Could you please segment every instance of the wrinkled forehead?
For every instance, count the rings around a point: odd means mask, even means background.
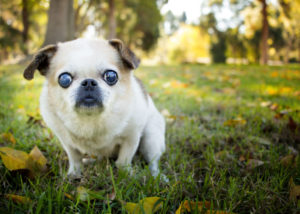
[[[77,70],[92,70],[104,68],[109,67],[119,67],[121,63],[118,53],[107,41],[103,40],[91,40],[79,39],[68,42],[58,44],[58,50],[53,59],[52,63],[56,68],[56,70],[65,67],[71,67]]]

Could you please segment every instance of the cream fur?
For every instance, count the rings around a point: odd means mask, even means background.
[[[158,166],[158,162],[165,149],[165,141],[164,137],[165,129],[165,122],[148,94],[147,101],[137,81],[134,77],[132,71],[128,71],[123,65],[120,59],[119,53],[105,40],[95,40],[79,39],[68,42],[58,44],[58,49],[51,61],[50,65],[43,88],[40,99],[40,107],[41,113],[46,123],[59,139],[69,158],[69,167],[68,174],[74,176],[80,175],[82,156],[84,154],[109,157],[118,151],[118,158],[115,164],[119,167],[130,165],[133,157],[140,144],[140,150],[145,158],[149,165],[152,175],[156,176],[159,172]],[[96,79],[103,93],[103,110],[84,110],[76,111],[74,107],[77,90],[82,80],[87,78],[91,78]],[[112,69],[118,72],[119,80],[117,84],[113,86],[109,86],[102,80],[101,75],[106,69]],[[74,77],[72,85],[66,89],[60,87],[57,81],[59,74],[66,71],[70,72]],[[115,149],[119,146],[119,150]]]

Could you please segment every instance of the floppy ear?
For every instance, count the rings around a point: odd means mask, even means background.
[[[23,75],[25,79],[30,80],[34,78],[34,73],[37,68],[40,71],[41,75],[46,75],[51,59],[55,54],[57,50],[57,45],[48,45],[40,50],[34,57],[30,64],[28,66],[24,71]]]
[[[140,62],[140,61],[132,51],[127,47],[124,44],[121,40],[117,39],[113,39],[109,40],[109,43],[118,51],[121,58],[125,66],[130,69],[136,69],[138,66]]]

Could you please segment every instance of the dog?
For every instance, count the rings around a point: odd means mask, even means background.
[[[138,149],[148,163],[151,174],[155,177],[159,174],[159,160],[165,149],[165,120],[155,106],[152,100],[139,79],[134,76],[133,72],[139,65],[140,61],[137,57],[121,40],[115,39],[110,40],[92,39],[78,39],[70,41],[46,46],[39,51],[25,70],[23,75],[28,80],[34,79],[35,70],[39,70],[41,75],[46,76],[40,98],[40,112],[47,126],[52,130],[59,140],[68,157],[69,163],[68,176],[75,178],[81,177],[83,155],[92,155],[100,158],[118,155],[115,163],[118,168],[130,167],[135,154]]]

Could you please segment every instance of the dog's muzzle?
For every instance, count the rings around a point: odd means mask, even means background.
[[[77,93],[76,102],[76,106],[77,108],[84,107],[90,108],[93,107],[103,107],[101,92],[100,88],[98,85],[97,81],[93,79],[86,79],[82,81]]]

